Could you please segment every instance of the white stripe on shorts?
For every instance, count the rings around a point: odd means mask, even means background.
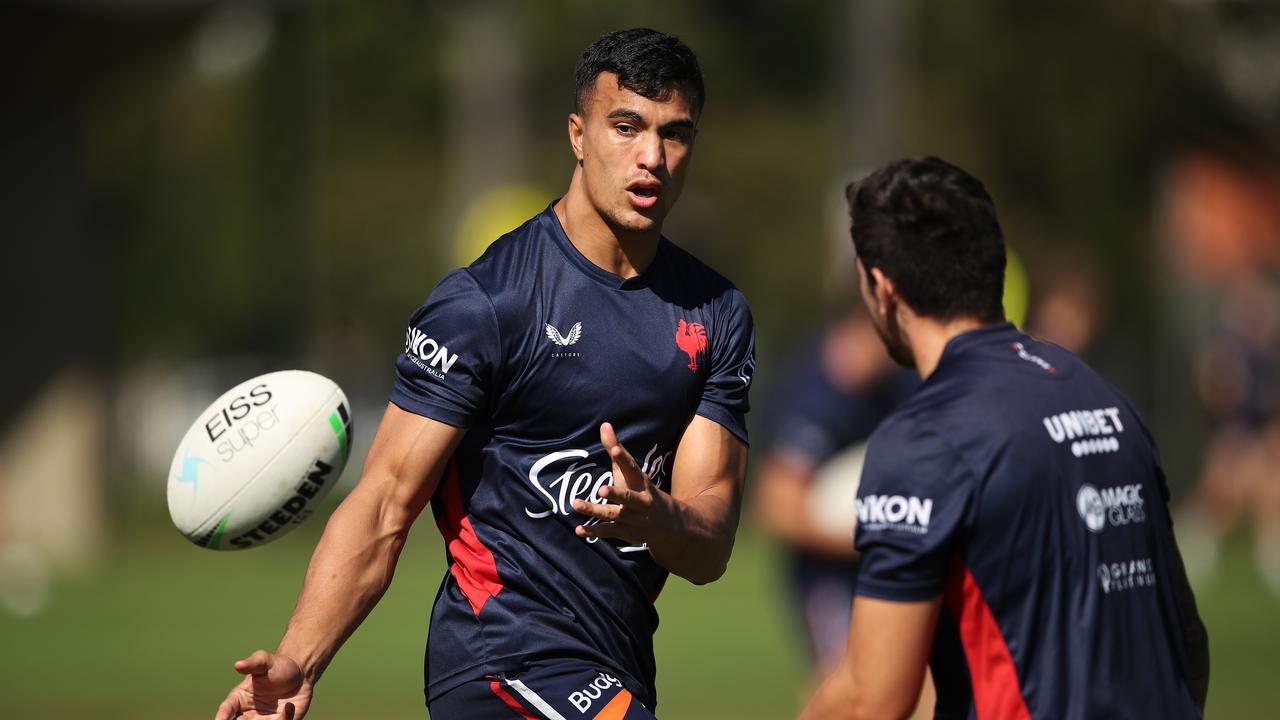
[[[548,720],[567,720],[549,704],[518,679],[513,679],[508,681],[508,685],[514,689],[537,709],[545,715]]]

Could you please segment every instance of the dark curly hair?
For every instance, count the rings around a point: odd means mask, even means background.
[[[1004,320],[1002,301],[1006,260],[1003,236],[992,198],[978,179],[961,169],[935,157],[898,160],[849,185],[846,189],[855,254],[861,259],[869,284],[875,285],[869,270],[878,267],[894,284],[903,299],[916,314],[943,320],[969,316],[987,324]]]
[[[701,69],[695,54],[676,37],[646,27],[606,33],[584,50],[575,67],[575,109],[581,114],[589,100],[597,77],[604,71],[617,75],[619,86],[652,100],[665,101],[677,90],[687,94],[692,102],[696,116],[701,115],[705,94]]]

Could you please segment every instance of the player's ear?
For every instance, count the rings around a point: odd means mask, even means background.
[[[869,269],[869,275],[872,282],[870,288],[879,306],[883,308],[888,308],[892,307],[891,303],[896,304],[898,297],[895,283],[876,266]]]
[[[568,133],[571,145],[576,159],[579,164],[582,162],[584,156],[582,142],[585,129],[585,118],[575,112],[568,115]]]

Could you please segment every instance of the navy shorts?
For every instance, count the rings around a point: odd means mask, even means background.
[[[656,720],[655,715],[628,691],[614,673],[588,662],[572,660],[540,662],[518,672],[486,677],[467,682],[440,695],[427,704],[433,720],[499,720],[503,718],[531,720]]]

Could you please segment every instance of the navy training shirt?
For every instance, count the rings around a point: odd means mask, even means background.
[[[1152,439],[1129,402],[1097,373],[1067,351],[1000,324],[961,334],[948,343],[937,367],[918,392],[878,428],[871,439],[858,498],[856,543],[863,556],[857,594],[887,600],[920,601],[943,595],[943,605],[931,658],[939,718],[1200,718],[1189,684],[1187,655],[1173,588],[1185,582],[1167,507],[1168,493]]]
[[[716,422],[745,443],[748,391],[754,369],[754,329],[745,298],[724,278],[664,237],[649,268],[626,280],[592,264],[571,244],[551,207],[495,242],[473,265],[447,274],[411,319],[390,400],[407,411],[468,430],[432,500],[433,515],[446,542],[449,567],[432,612],[426,662],[428,700],[468,680],[515,670],[536,659],[585,658],[615,672],[634,695],[652,709],[656,704],[652,636],[659,622],[653,603],[668,576],[644,546],[576,537],[574,527],[588,519],[572,510],[573,498],[600,503],[599,488],[612,483],[611,463],[600,442],[599,424],[611,421],[620,440],[658,487],[670,492],[670,470],[682,432],[696,413]]]

